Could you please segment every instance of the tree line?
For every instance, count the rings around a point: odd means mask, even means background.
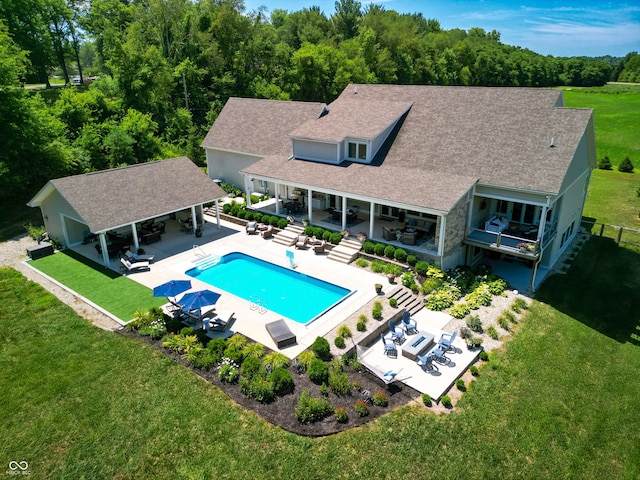
[[[350,83],[549,87],[559,85],[592,86],[611,81],[640,81],[640,59],[635,51],[623,58],[558,58],[503,44],[498,31],[442,29],[439,22],[417,13],[404,15],[375,4],[364,7],[356,0],[338,0],[330,17],[317,6],[296,11],[274,10],[268,17],[263,9],[247,12],[241,0],[4,0],[0,5],[0,131],[4,148],[0,149],[0,200],[28,198],[50,178],[186,154],[199,163],[205,161],[200,142],[230,96],[330,102]],[[22,87],[25,82],[47,82],[54,71],[67,83],[72,75],[99,77],[91,84],[80,88],[66,87],[54,95],[29,94]]]

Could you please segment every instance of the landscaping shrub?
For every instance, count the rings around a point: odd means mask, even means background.
[[[307,350],[305,350],[298,355],[297,360],[298,365],[301,366],[301,371],[305,371],[307,370],[310,363],[316,356],[313,351]]]
[[[608,156],[604,156],[598,163],[598,167],[599,169],[608,170],[612,170],[612,165],[610,160]]]
[[[505,310],[502,312],[502,316],[504,316],[509,322],[513,323],[517,323],[517,318],[515,314],[510,310]]]
[[[304,235],[306,235],[310,237],[313,236],[314,227],[311,225],[309,225],[304,228]]]
[[[358,321],[356,325],[357,331],[362,332],[366,331],[366,323],[362,321]]]
[[[471,315],[466,321],[467,326],[473,331],[479,333],[483,332],[483,328],[482,323],[478,315]]]
[[[215,367],[219,360],[219,358],[210,351],[206,349],[203,349],[198,352],[191,361],[191,365],[195,368],[202,370],[209,371]]]
[[[373,394],[372,399],[373,403],[378,406],[383,407],[387,407],[389,403],[387,395],[382,391],[377,391]]]
[[[237,212],[236,216],[240,219],[245,219],[247,214],[246,210],[242,209],[239,209]]]
[[[388,300],[391,307],[396,308],[398,303],[397,298],[392,298]]]
[[[510,329],[510,322],[508,318],[503,315],[500,315],[497,319],[497,321],[500,327],[507,331],[511,330]]]
[[[266,377],[271,381],[273,385],[273,391],[278,395],[284,395],[293,392],[294,388],[294,382],[293,378],[291,374],[287,369],[281,367],[277,367]]]
[[[373,242],[369,241],[365,241],[362,246],[363,250],[368,254],[373,254],[374,252],[375,245]]]
[[[218,377],[220,382],[235,383],[238,379],[239,375],[238,368],[230,363],[223,363],[219,370]]]
[[[470,309],[475,310],[482,306],[490,306],[492,302],[492,295],[487,284],[481,284],[470,293],[465,296],[465,300],[469,305]]]
[[[139,328],[138,333],[143,336],[148,336],[155,340],[159,339],[167,334],[167,328],[164,319],[155,319],[149,324],[143,326]]]
[[[222,210],[224,214],[230,214],[232,209],[232,205],[228,203],[227,203],[223,205]]]
[[[338,328],[337,331],[338,335],[342,337],[347,338],[352,336],[352,333],[349,327],[345,324],[341,324]]]
[[[245,358],[240,367],[240,374],[248,379],[251,379],[259,373],[262,366],[260,359],[257,357],[252,355]]]
[[[427,278],[422,284],[421,289],[423,294],[427,295],[440,288],[442,284],[442,280],[441,279],[433,278]]]
[[[407,256],[406,261],[410,266],[415,267],[418,261],[416,256],[411,254]]]
[[[361,417],[367,416],[369,414],[369,410],[367,405],[365,401],[360,399],[358,400],[357,400],[354,407],[357,414]]]
[[[528,305],[525,300],[519,297],[517,297],[513,302],[511,306],[511,310],[512,310],[516,313],[520,313],[522,309],[523,310],[528,309]]]
[[[309,363],[308,368],[308,374],[311,381],[316,384],[320,385],[327,382],[329,377],[329,367],[324,361],[319,358],[315,358]]]
[[[323,398],[328,398],[328,397],[330,390],[327,384],[325,383],[323,383],[320,387],[320,393]]]
[[[260,212],[254,212],[253,215],[253,220],[257,221],[258,222],[262,222],[263,214]]]
[[[323,232],[322,239],[323,240],[327,242],[330,242],[331,237],[332,233],[331,231],[327,230],[326,230]]]
[[[368,321],[367,315],[363,313],[359,315],[358,320],[365,323]]]
[[[344,338],[342,336],[338,336],[334,339],[334,343],[336,347],[342,349],[346,346]]]
[[[633,173],[634,168],[632,163],[629,157],[628,156],[623,159],[623,160],[618,166],[618,171],[624,173]]]
[[[423,393],[421,397],[423,402],[425,406],[430,407],[432,406],[432,400],[429,394],[425,393]]]
[[[404,249],[400,248],[397,248],[394,253],[394,257],[398,262],[405,263],[407,258],[407,253]]]
[[[442,311],[452,306],[454,301],[449,292],[445,288],[437,291],[428,297],[425,301],[425,307],[431,310],[436,311]]]
[[[381,320],[382,318],[382,306],[381,302],[377,301],[375,301],[373,305],[372,312],[372,317],[377,320]]]
[[[499,335],[497,329],[492,325],[487,328],[487,333],[492,339],[497,340],[499,339]]]
[[[255,217],[254,218],[254,213],[250,211],[247,211],[245,215],[245,219],[249,221],[253,221]]]
[[[241,347],[233,344],[229,344],[225,349],[224,353],[224,357],[228,358],[235,363],[239,365],[243,363],[244,359],[244,353]]]
[[[391,245],[387,245],[384,250],[384,254],[387,258],[392,259],[394,258],[395,251],[395,247]]]
[[[472,375],[477,377],[479,375],[479,371],[477,367],[474,365],[473,365],[469,367],[469,370]]]
[[[385,247],[387,247],[383,244],[381,243],[376,243],[376,245],[374,247],[374,253],[379,256],[383,256],[384,255]]]
[[[338,232],[332,232],[330,235],[329,240],[331,244],[336,245],[340,243],[342,239],[342,235]]]
[[[337,395],[348,395],[351,391],[351,383],[349,377],[345,372],[334,369],[330,369],[329,374],[329,388]]]
[[[277,227],[280,229],[285,229],[288,225],[288,220],[285,218],[279,218],[277,222]]]
[[[260,358],[264,355],[265,347],[261,344],[256,342],[252,342],[245,345],[242,349],[243,353],[246,357],[251,356],[255,357]]]
[[[193,335],[195,333],[195,329],[192,327],[183,327],[180,332],[180,335],[183,336]]]
[[[359,392],[362,390],[362,386],[361,386],[360,382],[356,381],[353,381],[352,384],[352,389]]]
[[[356,265],[362,268],[366,268],[369,266],[369,262],[365,259],[361,257],[355,261],[355,263]]]
[[[383,273],[385,270],[386,266],[385,262],[383,262],[379,260],[374,260],[371,264],[371,268],[372,272],[377,273]]]
[[[295,411],[298,421],[302,423],[311,423],[321,420],[332,413],[334,409],[328,401],[324,398],[313,398],[307,389],[302,392],[302,393]]]
[[[272,226],[277,227],[279,223],[280,219],[280,217],[274,215],[269,217],[269,224]]]
[[[501,295],[507,287],[508,285],[506,281],[502,279],[497,279],[488,283],[488,287],[491,294],[496,296]]]
[[[339,407],[337,408],[336,408],[334,413],[336,420],[340,423],[347,423],[348,419],[347,410],[343,407]]]
[[[402,282],[403,286],[408,287],[409,287],[415,283],[415,278],[414,274],[410,272],[407,272],[403,274],[402,278]]]
[[[244,394],[262,403],[268,403],[274,400],[275,395],[273,382],[266,378],[258,375],[252,378],[242,378],[240,388]]]
[[[325,231],[323,228],[319,227],[313,227],[311,236],[315,236],[317,240],[318,239],[322,239],[323,236]]]
[[[226,343],[225,339],[221,338],[211,339],[207,345],[207,350],[209,350],[213,355],[217,356],[221,359],[224,353],[226,347]]]
[[[458,378],[455,383],[458,390],[462,391],[466,391],[466,388],[464,380],[462,378]]]
[[[460,319],[464,318],[464,317],[470,313],[470,309],[468,305],[466,303],[462,302],[452,306],[449,310],[449,314],[455,318]]]
[[[429,263],[425,261],[418,261],[415,265],[415,269],[417,274],[423,277],[427,276],[427,272],[429,265]]]
[[[443,406],[447,407],[445,408],[450,408],[452,407],[452,403],[451,398],[447,395],[443,395],[440,400]]]
[[[460,328],[460,337],[464,339],[468,338],[472,336],[472,332],[468,327],[464,327],[464,326]]]
[[[330,359],[330,347],[329,342],[325,338],[318,336],[314,341],[312,345],[311,349],[315,355],[317,357],[321,359]]]
[[[487,352],[483,350],[479,355],[480,360],[484,361],[488,361],[489,360],[489,356]]]

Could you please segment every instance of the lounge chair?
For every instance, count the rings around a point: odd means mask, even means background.
[[[265,327],[272,339],[275,343],[278,349],[290,345],[295,344],[297,341],[295,334],[291,332],[285,321],[282,319],[276,321],[265,324]]]
[[[257,222],[253,221],[251,221],[247,223],[245,228],[246,230],[246,234],[248,235],[257,233],[258,226]]]
[[[154,260],[155,255],[145,254],[135,254],[129,250],[128,249],[125,253],[125,258],[131,262],[132,263],[138,263],[136,262],[146,261],[150,263]]]
[[[296,241],[295,248],[298,249],[305,249],[307,245],[308,239],[309,238],[305,235],[299,235]]]
[[[202,319],[203,325],[203,329],[207,331],[216,331],[223,332],[229,327],[233,320],[234,312],[227,310],[217,312],[213,317],[207,317]]]
[[[324,253],[326,244],[325,240],[322,240],[319,244],[315,244],[313,247],[314,251],[315,254],[322,253]]]
[[[389,329],[390,330],[393,342],[400,344],[404,342],[405,340],[405,336],[403,331],[397,327],[396,327],[395,323],[391,320],[388,321]]]
[[[446,363],[450,360],[445,356],[445,351],[441,346],[437,346],[432,352],[432,354],[434,358],[434,360],[440,363]]]
[[[381,334],[381,338],[383,343],[384,349],[384,354],[387,355],[392,355],[397,357],[397,350],[396,346],[393,341],[389,341],[385,338],[384,334]]]
[[[439,348],[440,347],[446,352],[450,350],[455,350],[455,348],[452,344],[455,339],[457,335],[457,331],[455,331],[451,334],[443,333],[438,343]]]
[[[402,316],[402,325],[404,329],[407,334],[413,334],[417,333],[417,324],[415,320],[411,317],[409,312],[405,310]]]
[[[429,353],[425,355],[418,355],[417,358],[417,364],[425,370],[432,370],[436,367],[433,364],[433,359],[434,361],[435,357],[434,353]]]
[[[387,386],[388,386],[395,382],[405,380],[410,378],[406,376],[400,379],[399,375],[402,370],[402,368],[397,369],[395,368],[390,369],[382,367],[378,365],[374,366],[368,365],[364,363],[360,363],[366,370],[368,372],[380,380]]]
[[[145,261],[138,262],[132,263],[128,260],[124,258],[120,258],[121,264],[122,264],[120,268],[123,273],[132,272],[130,271],[150,270],[149,262]]]
[[[189,311],[181,310],[180,315],[180,319],[185,323],[193,325],[197,324],[197,322],[201,322],[204,330],[204,322],[208,319],[212,319],[215,314],[215,307],[211,306],[204,310],[205,307]]]
[[[267,226],[265,230],[261,230],[260,233],[261,237],[265,239],[273,237],[273,228],[270,224],[269,226]]]

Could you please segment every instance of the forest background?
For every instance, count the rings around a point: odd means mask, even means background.
[[[611,81],[640,82],[640,56],[634,51],[622,58],[553,57],[501,43],[499,32],[477,28],[443,30],[438,21],[419,14],[401,14],[378,5],[363,6],[355,0],[337,0],[335,12],[327,17],[317,6],[293,12],[275,9],[268,17],[260,10],[246,13],[242,0],[4,0],[0,5],[0,202],[5,206],[16,205],[24,212],[24,203],[52,178],[184,155],[204,166],[204,152],[199,144],[230,96],[291,100],[332,102],[348,83],[496,86],[599,86]],[[30,90],[24,86],[37,83],[50,87],[58,83],[65,87]],[[79,76],[76,87],[70,81]]]

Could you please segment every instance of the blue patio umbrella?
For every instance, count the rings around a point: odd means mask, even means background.
[[[188,290],[192,287],[190,280],[170,280],[170,281],[158,286],[153,288],[153,297],[174,297]]]
[[[178,303],[182,306],[184,311],[192,311],[207,306],[213,305],[217,302],[221,295],[221,294],[208,290],[203,290],[199,291],[186,293],[180,300]]]

